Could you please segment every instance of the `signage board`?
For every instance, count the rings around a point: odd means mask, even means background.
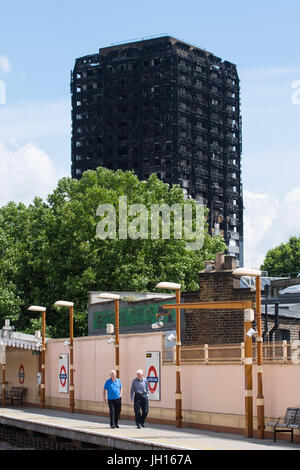
[[[60,354],[59,357],[59,393],[68,393],[69,391],[69,354]]]
[[[160,401],[161,399],[161,378],[160,355],[160,351],[150,351],[146,353],[146,377],[148,381],[150,393],[149,394],[149,400]]]

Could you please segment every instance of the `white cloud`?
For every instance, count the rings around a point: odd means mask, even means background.
[[[29,142],[35,142],[38,147],[43,149],[51,158],[56,169],[63,176],[70,175],[71,157],[70,158],[71,136],[71,120],[70,105],[69,101],[20,102],[13,104],[9,104],[9,99],[7,105],[0,107],[0,141],[8,145],[12,142],[16,142],[19,146],[23,146]]]
[[[9,201],[22,202],[26,204],[30,203],[36,195],[44,198],[53,190],[56,185],[58,177],[51,160],[47,154],[33,143],[28,143],[23,146],[18,146],[14,145],[8,146],[0,141],[0,206],[5,204]]]
[[[275,238],[276,244],[279,243],[289,236],[292,235],[299,235],[300,231],[300,187],[296,187],[289,192],[282,200],[280,203],[278,215],[277,220],[278,218],[277,228],[276,226],[277,232]]]
[[[244,237],[245,265],[256,267],[262,263],[268,250],[282,243],[287,242],[290,236],[300,234],[300,193],[299,180],[300,162],[299,127],[300,105],[293,104],[292,97],[295,90],[291,86],[296,80],[300,80],[300,66],[246,70],[240,70],[243,125],[243,185],[249,190],[244,192],[244,203],[245,207],[244,222]]]
[[[11,105],[8,104],[0,110],[0,139],[3,141],[9,139],[21,141],[35,140],[44,138],[55,139],[63,137],[64,139],[70,137],[71,120],[70,103],[67,101],[57,101],[49,102],[21,102]]]
[[[243,126],[243,179],[244,187],[256,193],[265,193],[276,197],[280,194],[282,198],[294,187],[299,186],[300,159],[299,128],[300,106],[293,104],[292,99],[295,92],[291,85],[300,78],[300,66],[245,70],[240,70],[241,84],[241,95]]]
[[[245,212],[244,216],[245,256],[245,265],[249,266],[258,267],[263,262],[266,252],[270,249],[282,243],[287,242],[290,236],[299,235],[300,231],[300,187],[295,187],[283,199],[275,198],[265,194],[248,191],[244,191],[244,198]]]
[[[0,71],[7,73],[9,73],[11,69],[11,65],[9,60],[7,56],[5,55],[0,55]]]

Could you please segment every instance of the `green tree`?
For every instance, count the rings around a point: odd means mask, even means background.
[[[3,242],[0,253],[0,279],[5,279],[4,287],[11,283],[11,294],[16,314],[15,325],[20,330],[33,331],[39,323],[40,316],[26,310],[30,304],[41,304],[47,307],[47,323],[52,336],[66,336],[68,332],[68,314],[65,310],[56,311],[53,306],[56,300],[70,300],[75,302],[75,334],[81,335],[87,334],[87,292],[93,290],[152,291],[159,280],[167,280],[181,283],[184,290],[198,290],[198,273],[203,267],[203,260],[213,258],[218,251],[222,251],[226,248],[222,236],[210,237],[205,226],[204,246],[198,251],[186,251],[185,240],[175,239],[172,229],[170,240],[158,239],[115,239],[102,240],[96,237],[96,228],[100,218],[96,216],[97,207],[101,204],[109,203],[114,205],[118,217],[119,196],[127,196],[128,206],[136,203],[143,204],[148,208],[153,204],[166,204],[170,206],[176,203],[184,204],[184,194],[178,185],[170,186],[162,182],[153,174],[145,181],[139,181],[134,172],[113,171],[99,167],[96,171],[85,171],[80,181],[66,177],[59,181],[57,187],[49,197],[46,204],[38,197],[27,207],[22,204],[10,203],[0,209],[0,238]],[[10,301],[3,296],[3,302],[7,302],[3,312],[7,317]],[[196,203],[193,199],[186,202],[195,209]],[[174,218],[171,225],[174,229]]]
[[[267,252],[264,262],[261,267],[262,270],[268,271],[269,276],[287,275],[296,276],[299,271],[300,273],[300,236],[292,236],[287,243],[283,243]]]

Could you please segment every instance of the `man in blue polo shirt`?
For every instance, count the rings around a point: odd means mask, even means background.
[[[110,379],[106,380],[104,387],[103,394],[103,399],[106,404],[106,390],[107,392],[107,396],[110,413],[110,427],[114,429],[115,428],[119,428],[118,422],[121,409],[122,385],[120,380],[116,376],[116,371],[112,370],[110,373]]]

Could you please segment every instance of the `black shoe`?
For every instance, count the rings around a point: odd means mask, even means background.
[[[141,425],[137,425],[137,428],[140,429],[141,429]]]
[[[113,425],[109,426],[113,429],[116,427]]]
[[[117,424],[116,423],[115,428],[119,428],[119,425]]]
[[[144,428],[145,428],[145,425],[144,424],[140,425]]]

